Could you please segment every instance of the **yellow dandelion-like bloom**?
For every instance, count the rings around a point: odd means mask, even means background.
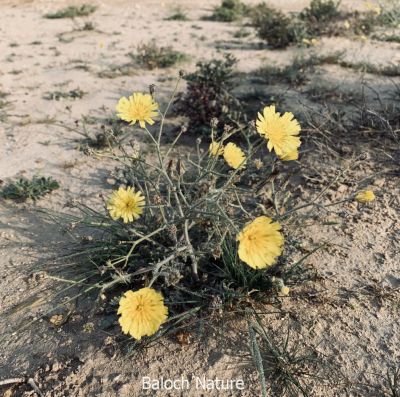
[[[245,226],[242,231],[238,234],[237,239],[239,242],[239,246],[238,253],[241,260],[251,267],[255,269],[265,268],[274,264],[277,257],[282,253],[284,238],[280,231],[281,227],[279,223],[273,222],[271,218],[265,216],[261,216]]]
[[[283,286],[280,290],[280,296],[288,296],[290,292],[290,288],[286,286]]]
[[[218,157],[224,153],[224,147],[222,143],[221,142],[213,141],[212,141],[209,147],[209,152],[210,156]]]
[[[274,149],[276,154],[279,156],[296,151],[301,143],[299,135],[301,128],[297,120],[296,120],[291,112],[287,112],[282,115],[275,110],[275,106],[274,105],[263,108],[263,114],[258,113],[258,118],[256,122],[257,131],[267,139],[267,146],[270,152]]]
[[[163,296],[158,292],[151,288],[146,287],[136,291],[127,291],[121,298],[119,303],[118,314],[120,314],[119,322],[122,328],[123,333],[129,334],[136,339],[139,340],[144,336],[150,336],[156,333],[162,324],[166,321],[168,314],[168,309],[164,304]]]
[[[121,187],[116,191],[114,191],[110,198],[108,202],[107,208],[109,211],[111,218],[115,220],[122,218],[125,224],[134,220],[138,219],[143,212],[143,208],[145,204],[145,199],[140,192],[135,192],[131,186],[126,189]]]
[[[365,190],[357,193],[355,197],[356,201],[357,201],[361,203],[367,203],[372,201],[375,200],[375,195],[373,191],[371,190]]]
[[[278,157],[283,161],[290,161],[297,160],[299,156],[299,154],[297,150],[287,153],[285,153]]]
[[[244,152],[235,144],[231,142],[225,146],[223,155],[225,160],[228,164],[228,165],[234,169],[238,169],[240,167],[244,166],[246,162],[246,158]]]
[[[117,114],[119,118],[130,123],[133,125],[138,121],[141,128],[145,128],[145,122],[151,125],[155,124],[153,118],[157,116],[158,104],[155,102],[150,94],[133,93],[133,95],[128,97],[121,97],[116,107]]]

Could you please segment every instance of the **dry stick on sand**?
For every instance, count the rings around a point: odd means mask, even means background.
[[[0,382],[0,386],[2,386],[14,384],[18,384],[27,383],[40,397],[44,397],[44,395],[40,390],[33,379],[34,378],[30,378],[27,380],[24,378],[12,378],[1,381]]]
[[[0,386],[3,386],[12,384],[21,383],[25,383],[25,378],[12,378],[8,379],[5,380],[1,381],[0,382]]]
[[[33,379],[31,378],[29,378],[27,383],[32,387],[32,388],[40,397],[44,397],[44,395],[40,390]]]

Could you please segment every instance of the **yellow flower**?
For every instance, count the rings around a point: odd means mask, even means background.
[[[361,203],[367,203],[372,201],[375,200],[375,196],[373,191],[371,190],[365,190],[357,193],[355,197],[356,201],[360,202]]]
[[[223,155],[225,160],[231,168],[237,169],[240,167],[245,165],[246,161],[245,155],[243,151],[235,144],[231,142],[225,146]]]
[[[224,147],[222,143],[213,140],[210,145],[209,148],[209,152],[210,156],[212,156],[216,157],[222,155],[224,152]]]
[[[312,40],[305,38],[303,38],[302,41],[302,43],[308,46],[314,46],[318,44],[318,40],[315,38],[310,39]]]
[[[135,192],[131,186],[126,189],[121,187],[116,191],[114,191],[108,202],[107,208],[109,211],[111,217],[115,220],[122,218],[125,223],[131,222],[136,219],[138,219],[143,212],[143,207],[145,204],[145,200],[141,193],[142,192]]]
[[[271,106],[263,108],[263,114],[258,113],[258,118],[256,122],[257,131],[266,138],[268,142],[267,145],[269,151],[275,150],[275,153],[279,156],[283,156],[284,154],[296,151],[300,145],[300,139],[298,136],[301,129],[300,125],[291,112],[286,112],[282,116],[275,110],[275,106]]]
[[[264,216],[260,216],[244,227],[242,231],[238,234],[237,239],[239,242],[239,246],[238,253],[241,260],[254,269],[258,269],[273,265],[277,257],[282,253],[284,238],[280,231],[281,227],[279,223],[273,222],[271,218]]]
[[[297,160],[299,155],[298,151],[297,150],[287,153],[285,153],[278,157],[283,161],[290,161]]]
[[[116,107],[118,117],[125,121],[130,122],[132,126],[137,120],[141,128],[145,128],[145,123],[152,125],[154,124],[153,117],[157,116],[158,104],[155,102],[150,94],[134,93],[129,98],[121,97]]]
[[[290,288],[286,286],[282,286],[281,290],[280,291],[280,296],[288,296],[290,292]]]
[[[120,314],[119,322],[122,328],[123,333],[129,334],[136,339],[139,340],[144,336],[150,336],[157,332],[162,324],[166,321],[168,314],[168,309],[164,304],[163,298],[161,294],[153,289],[146,287],[134,292],[135,291],[127,291],[121,298],[119,303],[118,314]]]

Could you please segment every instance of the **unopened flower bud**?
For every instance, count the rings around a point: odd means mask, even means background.
[[[230,125],[226,124],[224,126],[224,132],[227,133],[233,129],[234,128]]]
[[[150,84],[149,87],[149,91],[151,96],[153,96],[153,95],[155,91],[155,87],[157,87],[153,84]]]
[[[212,254],[215,259],[216,259],[220,258],[222,254],[222,250],[220,246],[216,246],[213,251]]]
[[[216,128],[218,124],[219,120],[218,122],[218,118],[214,117],[210,120],[210,123],[212,128]]]
[[[259,159],[255,159],[254,161],[254,165],[258,171],[259,170],[262,168],[263,164],[263,162]]]

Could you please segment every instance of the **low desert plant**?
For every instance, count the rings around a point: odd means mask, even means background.
[[[58,101],[64,99],[81,99],[85,94],[85,92],[78,88],[68,91],[58,91],[48,92],[44,94],[43,98],[47,100],[56,100]]]
[[[20,202],[23,202],[29,199],[35,201],[46,195],[54,190],[59,188],[59,183],[51,177],[41,177],[35,176],[31,179],[29,179],[22,177],[14,181],[10,181],[1,189],[0,193],[3,198],[12,200]]]
[[[370,38],[377,40],[386,42],[390,42],[399,43],[400,45],[400,35],[398,34],[391,34],[383,33],[381,34],[375,34]]]
[[[312,23],[323,23],[330,22],[336,20],[340,16],[339,7],[340,1],[328,0],[312,0],[309,6],[304,9],[300,14],[299,17]]]
[[[286,15],[280,11],[272,8],[263,3],[262,3],[257,6],[253,7],[250,12],[251,22],[255,28],[259,37],[267,42],[267,44],[273,48],[284,48],[296,42],[299,36],[297,26],[294,18]]]
[[[217,118],[220,122],[220,126],[232,118],[238,103],[237,99],[232,95],[234,66],[237,61],[232,55],[227,54],[224,59],[216,59],[208,62],[202,61],[198,62],[196,71],[190,74],[183,76],[187,82],[187,89],[186,93],[182,95],[177,103],[177,109],[179,113],[185,115],[189,120],[189,129],[204,133],[209,130],[210,122],[212,118]]]
[[[345,60],[341,60],[338,64],[343,67],[352,69],[357,71],[391,77],[396,77],[400,76],[400,66],[396,64],[382,65],[365,62],[350,62]]]
[[[95,11],[97,7],[89,4],[84,4],[80,6],[70,6],[53,13],[49,13],[45,15],[45,18],[50,19],[74,18],[78,17],[87,16],[91,14]]]
[[[126,130],[124,123],[114,117],[112,117],[102,120],[100,130],[93,132],[88,129],[87,122],[83,119],[81,128],[74,128],[73,130],[83,137],[76,142],[78,143],[77,148],[86,154],[93,154],[95,151],[100,150],[109,149],[118,144],[121,143],[125,136]],[[76,127],[79,127],[78,122]]]
[[[314,53],[306,57],[295,57],[289,65],[281,67],[277,66],[264,66],[257,72],[268,84],[287,83],[293,85],[301,85],[308,81],[310,75],[314,72],[316,67],[325,64],[340,64],[343,54],[337,51],[336,53],[324,55],[317,55]]]
[[[336,372],[332,366],[313,349],[305,347],[298,339],[291,336],[290,327],[279,334],[270,332],[263,324],[259,316],[255,313],[248,311],[249,325],[250,353],[259,375],[263,397],[270,395],[295,397],[298,396],[312,396],[311,389],[313,382],[319,383],[323,379],[326,381],[334,378]]]
[[[135,53],[129,53],[130,57],[139,65],[151,70],[157,68],[165,68],[170,67],[178,63],[182,62],[186,60],[186,55],[178,51],[173,50],[172,46],[163,47],[158,46],[155,41],[151,41],[150,43],[139,45]]]
[[[382,2],[380,7],[375,9],[375,14],[377,14],[377,19],[379,24],[385,26],[396,28],[400,27],[400,11],[396,0],[387,0]]]
[[[309,6],[304,9],[299,15],[299,19],[305,22],[308,34],[313,36],[318,35],[328,34],[335,30],[335,28],[332,24],[338,20],[340,16],[339,8],[340,0],[312,0]]]
[[[188,19],[187,15],[186,15],[182,9],[178,8],[173,11],[173,12],[169,17],[165,18],[165,20],[174,21],[187,21]]]
[[[213,14],[207,19],[224,22],[232,22],[238,20],[243,17],[247,9],[244,3],[239,0],[223,0],[221,4],[215,8]]]
[[[106,212],[77,203],[80,215],[63,214],[61,218],[70,225],[67,230],[80,241],[86,235],[84,246],[77,244],[69,257],[75,259],[76,278],[81,279],[88,271],[92,276],[89,290],[98,290],[101,294],[119,295],[122,287],[135,290],[124,294],[120,301],[121,326],[124,332],[139,340],[145,335],[151,336],[160,329],[160,335],[176,321],[204,309],[211,309],[216,300],[239,304],[256,290],[261,294],[274,296],[277,292],[287,295],[289,290],[285,283],[295,285],[300,262],[292,264],[281,256],[285,238],[278,221],[290,218],[297,210],[292,208],[290,215],[262,202],[262,196],[257,193],[274,170],[276,162],[296,159],[298,154],[300,126],[290,113],[281,116],[273,106],[265,107],[255,126],[225,126],[218,139],[216,133],[216,120],[212,120],[208,150],[204,150],[198,138],[194,151],[180,150],[176,144],[187,131],[183,127],[170,144],[163,144],[163,138],[166,115],[174,100],[174,93],[165,110],[161,111],[152,94],[135,93],[129,98],[121,98],[117,106],[117,116],[127,122],[138,123],[151,144],[151,151],[145,153],[138,144],[120,145],[97,155],[118,162],[115,177],[118,186],[105,202]],[[125,310],[127,303],[139,300],[157,301],[159,318],[152,331],[126,326],[130,314]],[[280,143],[272,137],[267,149],[265,132],[271,124],[281,129],[286,138]],[[252,241],[257,235],[259,239],[257,253]],[[156,131],[152,127],[157,117],[161,120]],[[162,291],[169,313],[161,299],[158,291]],[[167,327],[159,328],[165,321]]]

